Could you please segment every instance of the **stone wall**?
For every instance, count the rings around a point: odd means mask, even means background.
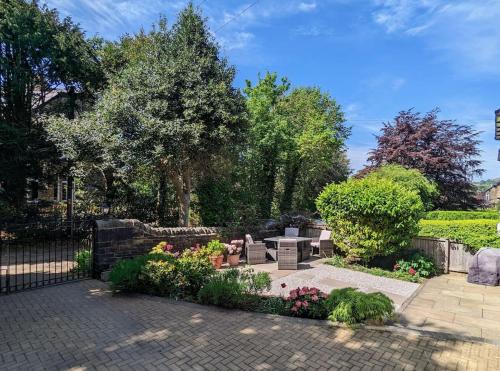
[[[251,233],[254,240],[260,240],[264,238],[279,235],[281,231],[275,230],[267,230],[258,227],[234,228],[194,227],[185,228],[181,227],[175,228],[155,228],[137,220],[129,219],[110,219],[96,221],[96,228],[94,244],[94,271],[96,276],[109,269],[120,259],[128,259],[148,253],[153,246],[162,241],[166,241],[180,250],[188,248],[197,244],[206,245],[210,240],[219,239],[224,242],[228,242],[233,239],[244,239],[245,233]]]

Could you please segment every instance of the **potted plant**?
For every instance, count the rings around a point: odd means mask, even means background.
[[[220,269],[221,267],[224,255],[223,255],[226,250],[226,248],[225,244],[224,244],[218,240],[213,240],[209,242],[205,248],[205,252],[208,256],[211,262],[215,269]]]
[[[226,245],[227,253],[228,254],[227,259],[228,264],[232,267],[235,267],[239,265],[240,255],[242,251],[243,240],[234,240],[230,242],[232,243]]]

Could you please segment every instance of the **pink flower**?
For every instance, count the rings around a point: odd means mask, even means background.
[[[415,269],[412,267],[411,266],[408,272],[410,275],[415,275],[417,273]]]
[[[327,298],[328,296],[326,293],[322,292],[321,292],[320,296],[323,298]]]
[[[299,296],[302,296],[306,294],[306,292],[302,289],[300,289],[298,293]]]
[[[290,298],[292,299],[296,299],[298,295],[297,294],[295,290],[292,290],[290,293]]]
[[[287,287],[286,283],[281,283],[281,286],[282,288],[286,288]]]
[[[320,298],[316,295],[312,295],[311,299],[313,302],[317,302],[319,299]]]
[[[310,305],[309,304],[307,301],[303,301],[302,304],[303,307],[306,308]]]
[[[395,271],[400,269],[400,265],[399,264],[395,264],[394,267],[394,269]]]
[[[319,291],[317,288],[312,288],[309,290],[309,294],[313,295],[317,295]]]
[[[297,312],[298,310],[298,308],[294,306],[294,308],[293,306],[290,310],[293,312]]]
[[[176,258],[179,257],[180,253],[178,252],[176,252],[172,255]]]
[[[298,308],[299,308],[301,307],[303,303],[299,300],[297,300],[294,305]]]

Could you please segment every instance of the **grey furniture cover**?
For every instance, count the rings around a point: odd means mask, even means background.
[[[500,284],[500,249],[490,248],[481,248],[474,256],[469,268],[469,271],[467,281],[471,283],[496,286]]]

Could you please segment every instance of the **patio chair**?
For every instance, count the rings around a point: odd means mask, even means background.
[[[252,236],[246,233],[245,238],[245,244],[246,252],[247,264],[261,264],[266,263],[266,253],[267,251],[265,243],[258,241],[254,242]]]
[[[331,240],[331,231],[326,230],[322,230],[319,239],[319,241],[315,242],[311,242],[311,246],[313,247],[313,253],[315,254],[319,254],[320,258],[327,257],[332,257],[333,255],[333,243]]]
[[[298,270],[298,254],[297,241],[292,239],[281,239],[278,243],[278,270]]]
[[[285,236],[290,237],[298,237],[299,235],[299,228],[285,228]]]

